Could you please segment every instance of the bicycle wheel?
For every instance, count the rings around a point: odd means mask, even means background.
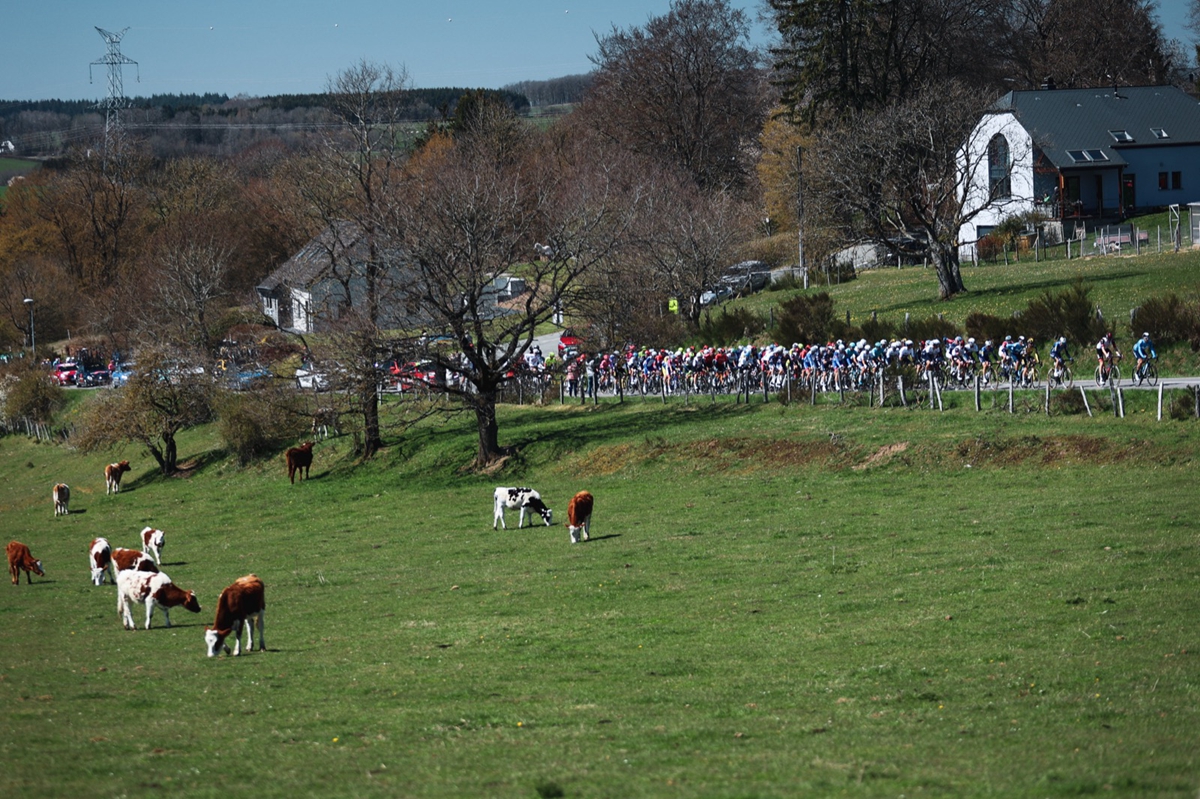
[[[1111,369],[1110,374],[1110,382],[1112,387],[1115,388],[1119,387],[1121,378],[1121,372],[1118,365],[1114,364]]]
[[[1158,373],[1155,363],[1149,363],[1144,371],[1145,375],[1144,379],[1152,386],[1158,385]]]
[[[1070,388],[1074,385],[1072,372],[1069,367],[1064,366],[1059,379],[1060,383],[1063,387]]]
[[[1098,365],[1095,369],[1094,375],[1095,381],[1095,385],[1098,387],[1103,387],[1106,383],[1106,376],[1104,375],[1102,367]]]

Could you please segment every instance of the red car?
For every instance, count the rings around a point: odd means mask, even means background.
[[[79,373],[79,369],[77,363],[73,361],[65,361],[57,364],[54,375],[54,379],[60,386],[75,385],[77,381]]]
[[[566,328],[561,335],[558,345],[558,351],[560,358],[571,357],[578,353],[582,344],[582,340],[575,335],[574,331],[570,328]]]

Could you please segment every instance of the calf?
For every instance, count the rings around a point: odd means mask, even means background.
[[[151,555],[158,566],[162,566],[161,559],[161,551],[164,545],[164,535],[162,531],[151,527],[147,527],[142,530],[141,535],[143,546],[143,551]]]
[[[494,517],[493,530],[497,529],[497,523],[507,530],[505,518],[505,509],[519,509],[519,528],[523,527],[527,508],[530,513],[531,526],[533,512],[539,513],[548,527],[552,524],[552,511],[542,501],[539,493],[531,488],[521,487],[497,487],[494,492]]]
[[[123,548],[117,548],[111,552],[111,560],[116,569],[118,577],[122,571],[159,572],[158,567],[152,558],[142,551]]]
[[[593,495],[587,491],[580,491],[571,498],[567,511],[569,532],[571,543],[577,543],[581,540],[586,542],[589,538],[590,524],[594,501]]]
[[[33,558],[27,545],[16,541],[11,541],[6,548],[11,577],[13,585],[19,585],[19,570],[25,570],[28,585],[32,583],[30,571],[36,573],[40,576],[45,576],[41,561]]]
[[[297,473],[301,473],[301,479],[308,479],[310,469],[313,459],[312,448],[314,443],[309,441],[298,447],[290,448],[285,452],[289,481],[294,484]]]
[[[106,494],[112,494],[119,493],[121,479],[123,474],[131,469],[129,462],[127,460],[116,463],[108,464],[105,468]]]
[[[122,619],[125,630],[136,630],[131,608],[133,603],[143,603],[146,608],[145,629],[150,630],[153,611],[156,606],[163,608],[166,627],[171,627],[169,616],[170,608],[180,606],[194,613],[200,613],[201,607],[193,591],[184,591],[174,585],[169,577],[164,573],[151,573],[128,570],[120,573],[117,580],[117,606],[118,614]]]
[[[91,578],[94,585],[99,586],[103,585],[106,577],[115,584],[116,579],[112,572],[112,552],[109,542],[104,538],[96,538],[91,542],[89,550],[89,565],[91,572]]]
[[[223,591],[219,598],[214,625],[206,628],[205,639],[208,657],[215,657],[222,648],[229,655],[229,648],[224,641],[230,633],[235,633],[235,647],[231,655],[240,655],[242,628],[246,630],[248,651],[253,649],[253,627],[256,621],[258,629],[259,650],[266,651],[263,629],[263,617],[265,609],[264,584],[256,575],[250,574],[237,580]]]
[[[55,509],[54,514],[56,517],[60,515],[69,515],[69,510],[70,488],[65,484],[60,483],[53,486],[52,493]]]

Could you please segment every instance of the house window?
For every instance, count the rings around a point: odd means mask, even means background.
[[[1009,147],[1006,139],[1002,134],[998,134],[991,139],[988,146],[989,188],[990,197],[994,199],[1010,198],[1011,194],[1011,165],[1009,159]]]
[[[1168,133],[1162,128],[1151,128],[1152,134],[1158,139],[1165,139],[1169,138]]]
[[[1129,134],[1127,130],[1108,130],[1109,133],[1116,142],[1121,143],[1129,143],[1134,142],[1134,138]]]
[[[1172,190],[1178,190],[1182,189],[1182,174],[1178,170],[1171,173]]]
[[[1169,186],[1168,177],[1168,172],[1159,172],[1158,175],[1158,184],[1160,191],[1168,190]]]

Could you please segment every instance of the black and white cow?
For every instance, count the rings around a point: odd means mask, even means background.
[[[494,517],[493,530],[497,529],[497,523],[507,529],[504,514],[506,509],[519,509],[519,528],[523,527],[527,508],[530,513],[531,526],[533,512],[540,514],[544,521],[546,526],[552,526],[552,511],[542,501],[539,493],[535,490],[525,487],[496,487],[494,494]]]

